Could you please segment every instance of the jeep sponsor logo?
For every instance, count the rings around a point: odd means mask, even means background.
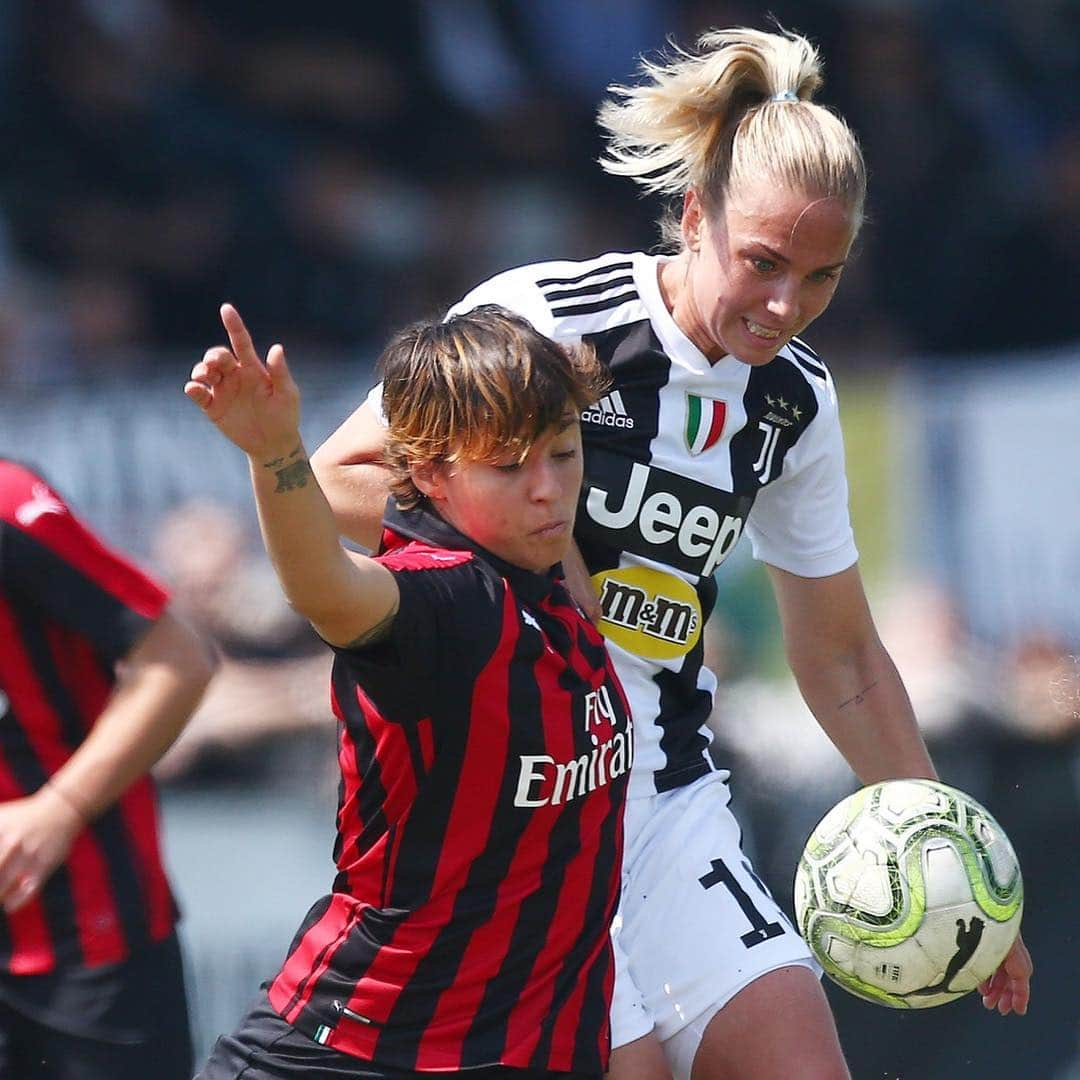
[[[602,612],[599,628],[608,640],[636,655],[659,661],[679,659],[694,648],[700,636],[703,621],[699,599],[694,588],[682,578],[647,567],[635,566],[596,573],[592,579],[599,595]]]
[[[633,726],[628,716],[625,731],[610,731],[609,737],[597,742],[590,751],[568,761],[558,762],[550,755],[520,755],[518,780],[514,801],[514,806],[530,808],[565,804],[608,784],[628,771],[633,763]],[[586,723],[605,709],[611,710],[610,698],[604,701],[594,697],[600,692],[594,691],[588,696],[594,699],[591,705],[586,701]]]
[[[741,534],[754,497],[737,496],[638,462],[633,462],[624,483],[610,481],[604,487],[592,463],[582,525],[587,532],[591,523],[607,532],[596,536],[600,541],[701,576],[710,575],[734,547]],[[614,472],[614,468],[604,468],[606,475]]]

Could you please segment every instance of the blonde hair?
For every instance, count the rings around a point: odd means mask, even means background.
[[[694,53],[673,45],[674,55],[658,63],[642,60],[641,69],[648,80],[639,85],[609,87],[617,99],[602,104],[597,121],[607,132],[607,154],[600,161],[607,172],[630,177],[647,191],[676,197],[693,187],[710,212],[722,207],[726,198],[755,185],[770,183],[813,196],[839,198],[850,211],[855,232],[862,223],[866,191],[866,168],[858,142],[844,120],[811,98],[823,81],[818,50],[803,36],[784,30],[774,33],[738,28],[706,32],[699,38]],[[676,222],[662,222],[664,239],[681,242]]]
[[[533,444],[545,431],[562,420],[568,409],[576,413],[597,401],[608,381],[594,351],[584,346],[569,350],[537,332],[528,321],[495,305],[486,305],[444,321],[416,323],[394,336],[379,360],[383,378],[382,400],[389,430],[382,458],[395,475],[391,486],[400,507],[415,507],[422,497],[411,478],[410,467],[423,463],[464,461],[489,463],[524,460]]]

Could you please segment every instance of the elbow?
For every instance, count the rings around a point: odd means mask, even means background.
[[[175,678],[187,695],[197,700],[201,697],[221,665],[222,661],[220,650],[212,638],[171,612],[167,612],[159,624],[162,635],[159,647],[162,657],[172,669]]]

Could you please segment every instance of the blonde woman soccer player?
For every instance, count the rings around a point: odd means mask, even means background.
[[[703,665],[701,629],[716,596],[712,574],[746,532],[755,556],[767,565],[782,621],[788,660],[810,709],[862,781],[935,774],[902,683],[874,628],[861,581],[851,527],[836,395],[827,366],[800,335],[829,305],[862,220],[867,176],[858,144],[843,120],[811,99],[821,83],[819,56],[800,35],[733,29],[704,34],[696,49],[644,67],[641,85],[619,89],[598,115],[609,136],[605,167],[655,192],[681,198],[681,212],[666,224],[674,254],[612,253],[583,262],[557,261],[510,270],[475,288],[454,310],[498,301],[561,342],[589,341],[612,374],[613,390],[583,416],[586,479],[577,525],[576,594],[599,619],[633,708],[637,749],[628,805],[623,899],[616,934],[618,970],[613,1011],[613,1076],[828,1080],[848,1076],[829,1007],[806,947],[757,879],[740,849],[740,829],[728,809],[727,773],[710,764],[707,727],[717,681]],[[371,543],[386,489],[377,465],[384,436],[377,390],[321,449],[314,462],[344,532]],[[986,1006],[1004,1012],[1026,1010],[1032,964],[1020,943],[983,990]]]

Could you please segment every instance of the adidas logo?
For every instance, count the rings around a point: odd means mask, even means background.
[[[601,426],[628,429],[633,429],[635,425],[634,419],[628,415],[619,391],[613,391],[598,402],[591,408],[584,411],[581,416],[582,422],[596,424]]]

